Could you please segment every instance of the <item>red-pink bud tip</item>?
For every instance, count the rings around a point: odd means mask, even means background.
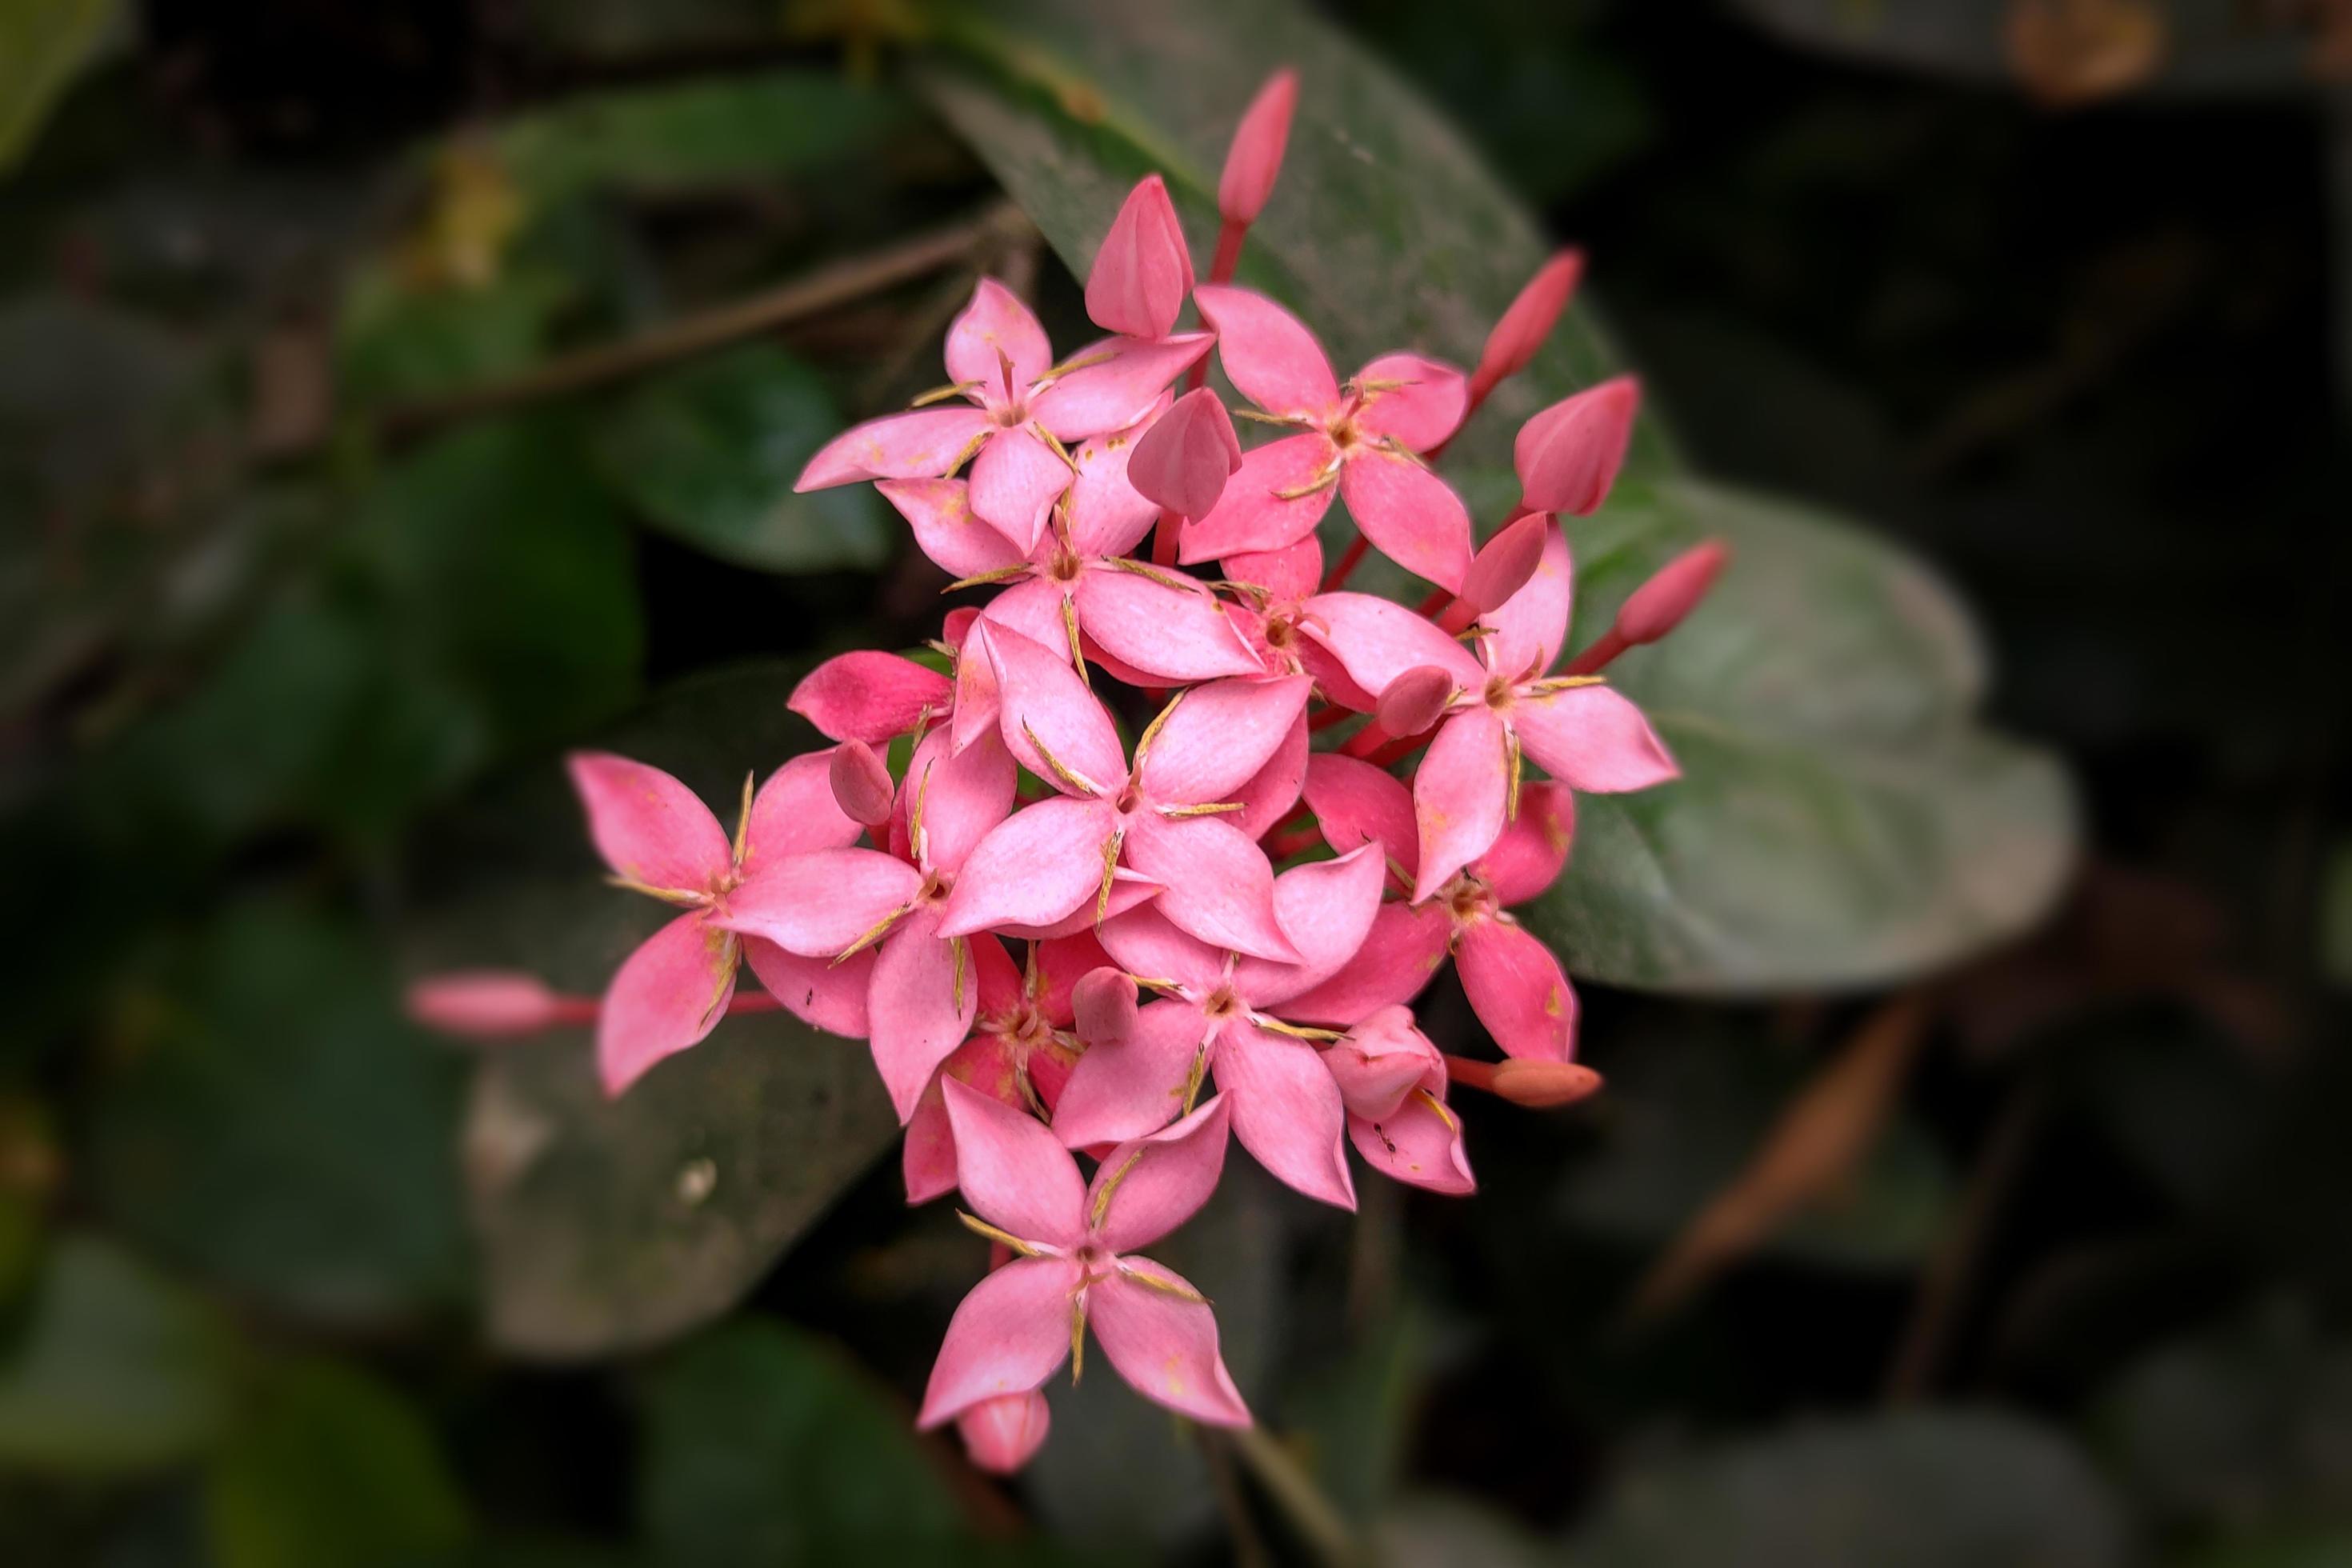
[[[1114,968],[1098,967],[1078,980],[1072,993],[1076,1034],[1089,1047],[1120,1047],[1131,1037],[1138,1015],[1139,991],[1133,977]]]
[[[883,762],[866,742],[851,740],[834,748],[829,765],[829,779],[836,803],[846,816],[870,827],[887,823],[892,816],[895,790],[891,776]]]
[[[1211,389],[1204,387],[1184,394],[1142,434],[1129,456],[1126,477],[1135,491],[1171,514],[1189,519],[1206,516],[1216,505],[1229,479],[1241,467],[1242,450],[1228,412]]]
[[[1497,609],[1528,584],[1541,563],[1550,521],[1547,514],[1538,511],[1523,515],[1497,532],[1476,554],[1465,574],[1459,597],[1479,614]]]
[[[1160,175],[1150,174],[1129,194],[1097,252],[1085,289],[1088,317],[1109,331],[1139,338],[1164,338],[1172,329],[1195,280],[1184,237]]]
[[[1495,1065],[1491,1091],[1511,1102],[1527,1108],[1548,1109],[1571,1104],[1591,1096],[1602,1087],[1603,1078],[1591,1068],[1575,1063],[1512,1058]]]
[[[1515,444],[1515,464],[1527,507],[1533,511],[1586,515],[1598,509],[1606,498],[1625,456],[1640,400],[1639,384],[1632,376],[1622,376],[1584,390],[1536,414],[1521,427]]]
[[[1453,677],[1444,668],[1434,665],[1415,667],[1398,675],[1378,697],[1375,711],[1378,725],[1391,736],[1415,736],[1437,723],[1458,689]]]
[[[506,1039],[535,1034],[565,1020],[562,1000],[537,977],[519,972],[466,971],[425,977],[412,984],[404,995],[405,1010],[412,1020],[446,1034],[472,1039]]]
[[[1045,1442],[1050,1428],[1050,1411],[1042,1392],[1033,1390],[1026,1393],[995,1395],[971,1406],[957,1418],[957,1427],[972,1465],[993,1474],[1011,1475],[1023,1468]]]
[[[1246,225],[1255,221],[1270,196],[1280,171],[1297,94],[1297,73],[1286,68],[1276,72],[1263,86],[1239,121],[1220,181],[1217,196],[1220,215],[1227,223]]]
[[[1728,547],[1720,541],[1708,541],[1682,552],[1629,595],[1613,622],[1618,635],[1630,646],[1639,646],[1656,641],[1674,630],[1706,596],[1728,559]]]
[[[1473,381],[1488,389],[1526,367],[1535,357],[1566,308],[1580,279],[1583,264],[1582,252],[1571,247],[1556,253],[1530,279],[1502,315],[1487,337]]]

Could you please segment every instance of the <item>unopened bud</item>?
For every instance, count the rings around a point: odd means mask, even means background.
[[[1375,711],[1378,723],[1391,736],[1416,736],[1437,722],[1458,690],[1453,676],[1440,666],[1417,666],[1397,676],[1379,696]]]
[[[1271,195],[1281,167],[1297,92],[1297,72],[1285,68],[1274,74],[1262,88],[1238,123],[1218,185],[1218,205],[1221,216],[1226,223],[1245,225],[1254,222]]]
[[[1445,1080],[1444,1058],[1417,1027],[1411,1008],[1393,1004],[1371,1014],[1325,1050],[1324,1060],[1349,1110],[1377,1121],[1391,1116],[1417,1086],[1442,1091]]]
[[[1603,1081],[1601,1076],[1590,1068],[1575,1063],[1510,1058],[1494,1066],[1491,1089],[1497,1096],[1525,1108],[1549,1109],[1575,1103],[1600,1090]]]
[[[467,971],[425,977],[412,984],[405,994],[405,1009],[411,1019],[445,1034],[476,1039],[505,1039],[531,1035],[568,1020],[564,1000],[536,976],[514,971]]]
[[[1042,1392],[993,1395],[971,1406],[957,1418],[957,1426],[971,1463],[980,1469],[1001,1475],[1015,1474],[1037,1452],[1050,1430],[1050,1411]]]
[[[1480,614],[1499,608],[1530,581],[1541,563],[1550,521],[1540,510],[1521,517],[1500,531],[1476,553],[1465,577],[1459,598]]]
[[[1524,287],[1490,331],[1473,375],[1473,385],[1482,393],[1525,368],[1537,354],[1564,310],[1580,278],[1584,260],[1580,250],[1570,248],[1556,253]]]
[[[1204,386],[1180,396],[1138,439],[1127,463],[1127,480],[1139,495],[1174,515],[1191,520],[1205,516],[1215,507],[1230,477],[1241,467],[1242,451],[1228,412],[1213,392]]]
[[[882,760],[865,742],[850,740],[835,748],[829,764],[829,780],[836,803],[846,816],[870,827],[887,823],[891,818],[895,795],[893,781]]]
[[[1193,272],[1184,237],[1160,175],[1153,174],[1141,181],[1129,194],[1098,250],[1087,279],[1085,299],[1089,318],[1108,331],[1139,338],[1161,338],[1171,331],[1194,282]]]
[[[1620,608],[1614,625],[1618,635],[1631,647],[1657,641],[1675,629],[1706,595],[1728,557],[1728,547],[1720,541],[1708,541],[1682,552],[1635,590]]]
[[[1586,515],[1598,509],[1606,498],[1625,456],[1640,399],[1638,384],[1632,376],[1621,376],[1580,392],[1536,414],[1521,427],[1515,444],[1515,465],[1526,505],[1531,511]]]
[[[1139,1007],[1139,986],[1132,976],[1107,965],[1091,971],[1076,983],[1072,994],[1076,1034],[1089,1047],[1108,1047],[1115,1049],[1126,1044],[1134,1031]]]

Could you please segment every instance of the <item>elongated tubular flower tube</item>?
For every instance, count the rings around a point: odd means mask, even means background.
[[[1719,541],[1708,541],[1676,556],[1633,593],[1622,605],[1610,630],[1570,661],[1566,673],[1581,674],[1598,671],[1629,648],[1658,641],[1675,629],[1706,595],[1728,558],[1728,548]]]

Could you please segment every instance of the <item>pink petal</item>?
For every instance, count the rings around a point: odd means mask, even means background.
[[[1265,590],[1274,604],[1293,603],[1316,594],[1324,574],[1324,560],[1319,542],[1310,534],[1297,542],[1273,551],[1247,552],[1227,557],[1220,563],[1224,576],[1233,582],[1254,584]]]
[[[1217,194],[1220,216],[1228,223],[1246,225],[1255,221],[1271,195],[1281,167],[1297,94],[1297,79],[1296,71],[1286,68],[1268,78],[1239,121],[1222,171]]]
[[[1045,1123],[950,1076],[941,1083],[957,1151],[960,1187],[979,1216],[1024,1242],[1071,1247],[1085,1237],[1087,1223],[1083,1185],[1075,1162]]]
[[[1299,956],[1282,929],[1273,906],[1273,873],[1264,852],[1255,841],[1214,816],[1170,820],[1147,811],[1131,817],[1124,849],[1129,865],[1162,885],[1157,909],[1180,928],[1212,945],[1251,955],[1295,963]]]
[[[613,977],[599,1009],[596,1047],[599,1071],[607,1096],[617,1096],[661,1058],[688,1048],[706,1037],[724,1013],[734,988],[739,950],[734,938],[710,925],[699,912],[681,916],[661,928],[629,955]]]
[[[1285,1017],[1300,1023],[1351,1027],[1383,1007],[1408,1003],[1423,990],[1447,957],[1454,925],[1449,910],[1434,902],[1417,905],[1382,903],[1364,941],[1346,965],[1313,990],[1290,997],[1280,1007]]]
[[[861,848],[831,848],[777,858],[735,890],[710,917],[720,928],[760,937],[803,956],[828,956],[840,952],[913,899],[923,879],[911,866],[881,852]]]
[[[1098,914],[1099,888],[1069,914],[1055,921],[1040,923],[1007,921],[992,928],[1005,941],[1022,940],[1044,942],[1092,937],[1098,924],[1140,906],[1159,895],[1160,885],[1120,866],[1114,869],[1109,899]]]
[[[1415,772],[1413,788],[1420,851],[1412,901],[1423,900],[1493,845],[1504,826],[1507,799],[1507,762],[1504,724],[1492,710],[1479,706],[1457,713],[1440,728]]]
[[[1639,385],[1633,376],[1621,376],[1584,390],[1538,413],[1524,425],[1515,439],[1514,462],[1527,508],[1532,510],[1585,515],[1598,509],[1609,492],[1627,450],[1639,403]]]
[[[963,1300],[951,1320],[929,1380],[917,1426],[924,1430],[940,1426],[985,1399],[1034,1390],[1056,1371],[1069,1353],[1071,1298],[1082,1276],[1079,1264],[1066,1258],[1016,1258],[984,1277]]]
[[[1481,645],[1490,669],[1515,682],[1541,676],[1557,661],[1570,622],[1573,577],[1564,533],[1556,521],[1545,524],[1543,549],[1536,569],[1527,583],[1503,605],[1480,616],[1480,624],[1492,631]]]
[[[1556,956],[1549,948],[1512,921],[1487,914],[1465,921],[1456,942],[1456,969],[1474,1011],[1504,1051],[1514,1058],[1566,1061],[1573,1056],[1579,1008],[1575,994]]]
[[[1469,868],[1490,887],[1497,905],[1511,906],[1531,900],[1549,889],[1565,867],[1573,837],[1573,795],[1568,787],[1557,784],[1529,783],[1522,786],[1518,813],[1505,827],[1494,846]]]
[[[856,426],[823,447],[810,460],[794,484],[795,491],[802,492],[872,479],[929,478],[949,474],[961,460],[973,442],[996,428],[989,414],[981,408],[957,405],[920,409],[887,416]]]
[[[1088,973],[1078,982],[1072,996],[1074,1017],[1073,1033],[1089,1047],[1118,1048],[1132,1038],[1139,1005],[1139,989],[1131,975],[1108,964]]]
[[[949,735],[937,730],[924,739],[913,754],[902,790],[901,811],[911,812],[919,801],[924,841],[919,848],[918,865],[951,874],[959,870],[985,835],[1006,818],[1016,799],[1017,775],[1013,761],[998,736],[987,733],[952,755]]]
[[[1069,373],[1030,399],[1030,412],[1044,427],[1066,443],[1134,425],[1146,415],[1171,383],[1205,355],[1214,340],[1208,332],[1192,332],[1153,340],[1120,338],[1104,340],[1081,350],[1070,362],[1086,366]]]
[[[1116,792],[1123,785],[1128,772],[1124,752],[1114,721],[1068,662],[1038,642],[1005,628],[991,628],[983,639],[998,681],[1000,732],[1014,758],[1045,782],[1069,794]],[[1065,770],[1085,780],[1092,792],[1065,777]]]
[[[1180,587],[1117,567],[1094,565],[1082,574],[1076,584],[1076,605],[1082,629],[1108,653],[1135,670],[1169,681],[1194,681],[1257,672],[1261,666],[1256,655],[1215,596],[1191,578],[1171,578]]]
[[[1334,461],[1336,447],[1318,430],[1270,441],[1247,452],[1213,508],[1206,515],[1190,520],[1182,531],[1179,560],[1187,565],[1249,552],[1270,552],[1289,548],[1310,537],[1329,506],[1337,487],[1332,484],[1317,485]]]
[[[1039,1000],[1040,1010],[1057,1026],[1069,1027],[1075,1019],[1075,991],[1080,982],[1093,971],[1111,965],[1114,961],[1090,930],[1039,943],[1036,957],[1042,992]]]
[[[1128,476],[1135,489],[1155,505],[1181,517],[1201,517],[1213,509],[1242,461],[1242,452],[1230,416],[1213,391],[1202,386],[1184,395],[1147,427],[1134,446]]]
[[[1196,1004],[1165,999],[1144,1006],[1139,1013],[1134,1031],[1122,1046],[1088,1050],[1080,1056],[1055,1108],[1053,1131],[1066,1146],[1086,1148],[1146,1136],[1166,1125],[1181,1111],[1184,1090],[1212,1027]]]
[[[704,804],[680,782],[663,771],[612,753],[582,752],[568,757],[569,771],[586,815],[591,837],[606,863],[621,877],[651,888],[702,891],[730,874],[732,849],[726,831]]]
[[[1617,793],[1644,789],[1678,777],[1678,768],[1637,707],[1610,686],[1589,686],[1564,689],[1545,697],[1517,702],[1511,719],[1528,756],[1541,765],[1552,777],[1576,790],[1595,793]]]
[[[1368,843],[1376,845],[1384,858],[1396,860],[1410,879],[1418,864],[1418,833],[1412,795],[1405,785],[1388,772],[1359,759],[1326,752],[1313,756],[1308,763],[1303,793],[1328,845],[1342,855]]]
[[[1176,983],[1202,996],[1220,984],[1224,976],[1224,951],[1202,942],[1174,926],[1155,905],[1145,905],[1103,922],[1098,933],[1105,951],[1127,973],[1140,977]]]
[[[1105,803],[1053,798],[1020,809],[984,837],[964,863],[946,907],[942,935],[970,934],[998,928],[1050,926],[1084,909],[1090,918],[1101,880],[1104,851],[1117,817]]]
[[[971,510],[1006,539],[1024,558],[1036,551],[1053,505],[1075,480],[1072,469],[1045,442],[1025,426],[998,429],[982,448],[972,465],[968,493]]]
[[[909,1206],[923,1204],[955,1189],[958,1181],[953,1138],[938,1078],[925,1089],[904,1130],[901,1155],[902,1178]],[[965,1049],[981,1041],[976,1037]]]
[[[958,1431],[965,1445],[967,1456],[975,1468],[992,1474],[1010,1476],[1021,1469],[1044,1444],[1050,1431],[1050,1408],[1042,1393],[1034,1389],[1024,1394],[1006,1394],[982,1401],[958,1416]]]
[[[950,325],[944,352],[949,378],[957,383],[980,382],[996,399],[1003,396],[1001,353],[1012,362],[1015,398],[1052,366],[1052,353],[1046,334],[1026,305],[992,277],[981,279],[969,303]]]
[[[887,831],[891,825],[897,787],[881,758],[866,742],[847,742],[832,748],[827,758],[831,796],[846,820]]]
[[[1285,742],[1303,712],[1311,684],[1304,676],[1268,679],[1226,679],[1197,687],[1178,698],[1141,763],[1141,782],[1146,795],[1154,804],[1207,804],[1232,800]]]
[[[1346,1113],[1338,1088],[1313,1045],[1234,1020],[1223,1030],[1213,1057],[1217,1086],[1233,1102],[1233,1132],[1268,1172],[1304,1194],[1351,1210],[1356,1203],[1342,1149]]]
[[[814,850],[846,847],[856,842],[861,826],[840,808],[831,784],[832,752],[818,752],[790,759],[761,786],[753,798],[740,872],[748,879],[778,858]]]
[[[1202,285],[1195,289],[1194,299],[1202,317],[1217,332],[1219,359],[1236,389],[1266,413],[1321,420],[1339,401],[1339,390],[1328,356],[1307,328],[1287,310],[1261,293],[1228,285]]]
[[[1461,499],[1443,479],[1411,458],[1383,450],[1359,447],[1349,458],[1340,479],[1339,489],[1361,531],[1381,553],[1415,574],[1448,590],[1459,592],[1472,560],[1470,519]]]
[[[1097,560],[1129,553],[1150,533],[1158,515],[1158,507],[1137,490],[1129,473],[1141,426],[1132,426],[1086,440],[1072,452],[1078,470],[1067,504],[1070,548],[1082,559]]]
[[[976,979],[980,1013],[984,1017],[1007,1016],[1022,1004],[1024,977],[999,940],[986,935],[971,938],[971,954]]]
[[[1236,993],[1254,1007],[1278,1013],[1286,998],[1308,991],[1334,974],[1353,956],[1367,937],[1379,908],[1387,868],[1377,847],[1365,847],[1341,858],[1298,867],[1276,878],[1274,896],[1278,919],[1301,955],[1300,963],[1283,964],[1245,958],[1237,964],[1232,980]]]
[[[953,689],[948,677],[897,654],[862,649],[827,659],[799,682],[788,701],[787,709],[806,718],[821,733],[836,742],[856,739],[876,747],[915,728],[927,712],[934,718],[947,711]]]
[[[910,524],[919,549],[935,563],[955,579],[979,575],[1022,563],[1025,554],[993,526],[980,521],[971,510],[968,482],[962,479],[931,479],[882,480],[876,488]]]
[[[1467,1159],[1461,1123],[1455,1114],[1424,1092],[1415,1092],[1393,1115],[1376,1122],[1367,1118],[1351,1116],[1349,1121],[1349,1137],[1366,1163],[1399,1181],[1447,1195],[1466,1195],[1476,1190]]]
[[[1322,1056],[1350,1115],[1381,1121],[1398,1112],[1411,1091],[1419,1086],[1443,1089],[1446,1077],[1441,1055],[1416,1026],[1411,1010],[1400,1005],[1378,1010],[1351,1028],[1347,1037],[1326,1048]]]
[[[1223,1171],[1231,1110],[1220,1094],[1172,1125],[1140,1139],[1120,1144],[1103,1158],[1088,1191],[1088,1214],[1100,1215],[1094,1227],[1097,1241],[1117,1254],[1150,1245],[1184,1223],[1209,1200]]]
[[[797,955],[762,939],[744,937],[743,956],[762,986],[793,1014],[819,1029],[848,1038],[865,1038],[870,1031],[866,996],[876,958],[871,948],[837,963],[828,957]]]
[[[953,700],[950,729],[951,745],[958,751],[971,744],[982,734],[993,731],[1000,722],[1000,697],[995,671],[987,652],[986,619],[975,613],[959,644],[953,676]],[[1036,584],[1024,583],[1010,592],[1020,593]]]
[[[1161,177],[1153,174],[1139,183],[1127,197],[1096,256],[1084,294],[1088,316],[1106,331],[1140,338],[1161,338],[1171,331],[1195,280],[1185,240]]]
[[[937,935],[938,913],[933,908],[918,907],[883,942],[873,971],[868,1006],[872,1053],[878,1072],[902,1122],[911,1116],[916,1102],[941,1062],[967,1037],[977,1012],[978,988],[967,951],[960,956],[957,948],[964,939],[944,940]]]
[[[1297,804],[1309,761],[1309,737],[1303,711],[1267,762],[1233,795],[1244,808],[1233,818],[1236,828],[1248,837],[1261,837],[1286,817]]]
[[[1009,629],[1049,650],[1065,665],[1069,665],[1067,629],[1064,620],[1063,603],[1068,593],[1068,584],[1045,577],[1034,577],[1016,583],[997,594],[982,611],[979,623],[992,630]],[[958,749],[970,742],[968,738],[958,741]]]
[[[1129,1258],[1118,1260],[1126,1274],[1147,1276],[1184,1295],[1116,1276],[1088,1288],[1087,1321],[1112,1366],[1139,1394],[1205,1425],[1233,1426],[1250,1426],[1250,1415],[1221,1357],[1213,1308],[1181,1277],[1147,1258]]]
[[[1520,591],[1541,565],[1548,541],[1556,527],[1549,514],[1530,512],[1507,524],[1477,550],[1459,595],[1464,603],[1479,613],[1498,609]]]
[[[1484,667],[1471,651],[1427,620],[1404,606],[1371,595],[1331,592],[1305,601],[1301,631],[1330,652],[1358,687],[1375,696],[1407,671],[1422,665],[1436,665],[1451,673],[1466,691],[1481,689],[1487,676]]]
[[[1426,452],[1446,439],[1460,426],[1466,411],[1467,382],[1463,373],[1449,364],[1416,354],[1402,353],[1381,355],[1362,367],[1358,382],[1368,389],[1355,419],[1360,427],[1374,435],[1392,437],[1412,452]],[[1404,384],[1381,390],[1373,384],[1394,381]]]

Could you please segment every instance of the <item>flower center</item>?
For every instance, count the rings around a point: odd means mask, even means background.
[[[1008,429],[1016,427],[1025,423],[1028,417],[1024,405],[1017,401],[1008,401],[992,411],[995,423],[999,427]]]
[[[1511,683],[1501,676],[1494,676],[1489,679],[1484,691],[1484,700],[1489,708],[1498,711],[1506,710],[1511,706],[1514,693]]]
[[[1047,568],[1051,579],[1066,584],[1075,581],[1083,570],[1083,563],[1071,549],[1065,546],[1056,550]]]
[[[1242,1010],[1242,1004],[1230,987],[1222,986],[1202,1004],[1203,1015],[1212,1019],[1222,1019],[1234,1016]]]

